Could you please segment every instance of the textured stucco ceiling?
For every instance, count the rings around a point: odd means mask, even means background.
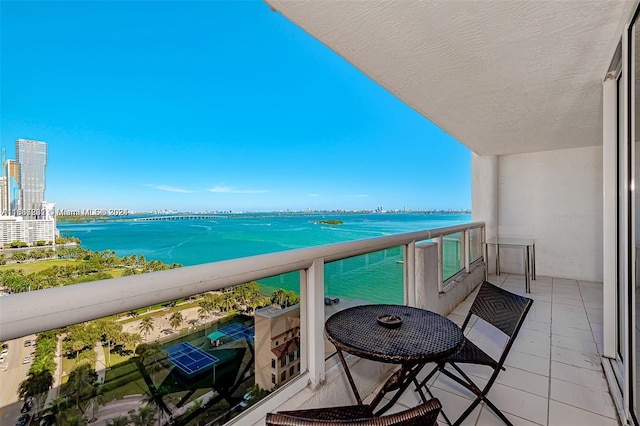
[[[520,153],[596,145],[601,144],[601,81],[609,65],[624,24],[629,18],[637,1],[571,1],[565,0],[543,1],[440,1],[432,0],[408,1],[266,0],[272,7],[328,46],[366,74],[479,155]]]

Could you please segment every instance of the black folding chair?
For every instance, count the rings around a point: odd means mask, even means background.
[[[431,392],[425,384],[438,370],[475,394],[476,398],[456,421],[453,425],[459,425],[475,408],[483,400],[498,416],[506,425],[512,425],[504,415],[486,396],[501,370],[505,369],[503,365],[530,308],[533,303],[532,299],[514,294],[485,281],[481,285],[480,289],[462,326],[462,330],[465,330],[473,314],[474,315],[492,325],[507,335],[508,338],[498,362],[477,346],[467,339],[460,351],[446,359],[438,362],[436,366],[419,385],[415,379],[416,385],[422,399],[426,401],[422,387],[433,397]],[[494,369],[486,385],[482,388],[476,385],[462,370],[458,365],[463,363],[484,365]],[[443,417],[451,424],[443,410]],[[447,366],[451,367],[455,372],[448,370]]]
[[[275,413],[267,413],[266,420],[266,426],[333,426],[338,425],[361,426],[426,426],[437,425],[437,418],[442,406],[438,399],[432,399],[416,407],[400,412],[379,417],[374,417],[372,408],[368,405],[360,405],[311,409],[306,410],[286,411]]]

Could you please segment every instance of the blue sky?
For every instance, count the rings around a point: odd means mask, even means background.
[[[0,2],[0,145],[6,148],[8,158],[15,158],[15,138],[27,138],[48,142],[47,199],[61,209],[120,208],[141,211],[157,209],[258,211],[318,209],[469,209],[471,204],[470,151],[425,119],[316,40],[261,1],[227,2],[114,2]]]

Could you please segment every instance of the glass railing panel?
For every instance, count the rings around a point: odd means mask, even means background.
[[[325,320],[338,311],[354,306],[364,304],[404,304],[404,260],[402,247],[395,247],[387,249],[336,261],[325,264]],[[329,357],[335,353],[335,347],[325,338],[325,358]]]
[[[443,246],[442,253],[443,258],[442,263],[443,272],[442,273],[443,281],[447,280],[459,272],[464,268],[464,261],[463,252],[464,248],[463,241],[463,233],[456,233],[443,236],[442,241]]]
[[[469,234],[470,241],[469,248],[469,254],[470,264],[478,260],[483,256],[482,245],[482,229],[480,228],[470,229]]]
[[[16,424],[23,411],[38,422],[45,416],[59,424],[68,424],[81,417],[90,422],[114,420],[120,416],[133,423],[146,416],[164,425],[171,419],[179,424],[204,424],[214,421],[225,422],[300,373],[300,342],[299,273],[297,272],[160,304],[5,342],[6,353],[0,365],[0,379],[7,386],[2,386],[2,424]],[[9,395],[25,388],[25,392],[11,400]],[[21,381],[26,377],[34,377],[31,381]],[[298,291],[283,289],[297,287]]]

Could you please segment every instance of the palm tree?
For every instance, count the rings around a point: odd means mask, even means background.
[[[95,383],[97,379],[97,374],[91,365],[87,364],[82,364],[73,370],[70,374],[67,384],[70,388],[71,392],[70,393],[75,396],[76,404],[77,408],[84,413],[84,411],[79,403],[83,400],[94,395],[97,388],[96,387]]]
[[[271,299],[272,303],[280,305],[283,305],[286,297],[285,292],[283,289],[278,289],[273,292]]]
[[[225,311],[229,311],[232,309],[236,302],[235,295],[232,293],[225,293],[224,295],[223,304]]]
[[[139,325],[138,327],[141,332],[144,333],[145,337],[145,342],[147,338],[149,333],[154,330],[154,321],[152,317],[146,317],[141,320]]]
[[[31,370],[25,380],[21,382],[18,391],[19,396],[24,399],[32,396],[37,401],[36,408],[36,412],[44,400],[46,393],[49,390],[53,383],[54,379],[52,371],[46,369],[38,372]]]
[[[138,408],[138,411],[134,413],[130,416],[131,420],[135,426],[152,426],[154,423],[154,417],[156,413],[156,409],[155,406],[147,404],[147,405]]]
[[[197,311],[198,319],[202,320],[208,317],[209,315],[206,308],[205,310],[205,308],[201,306]]]
[[[172,328],[176,330],[183,323],[184,319],[182,313],[178,311],[173,313],[169,320],[169,323]]]
[[[61,424],[63,424],[67,426],[84,426],[88,424],[88,422],[86,418],[85,419],[83,415],[76,413],[72,413],[68,412],[63,416],[65,421]]]
[[[122,334],[122,324],[118,323],[113,319],[107,320],[108,322],[104,324],[103,332],[106,339],[108,343],[108,366],[111,366],[110,358],[111,350],[112,343],[120,339]]]
[[[130,421],[128,417],[124,416],[117,416],[107,420],[107,425],[110,426],[126,426],[130,424]]]
[[[48,414],[52,416],[57,420],[60,416],[62,412],[69,408],[69,404],[67,400],[66,396],[64,397],[59,397],[52,400],[50,402],[46,409],[42,412]]]
[[[123,332],[121,336],[120,337],[121,343],[125,344],[126,345],[133,345],[135,349],[136,346],[142,342],[142,339],[139,334]]]

